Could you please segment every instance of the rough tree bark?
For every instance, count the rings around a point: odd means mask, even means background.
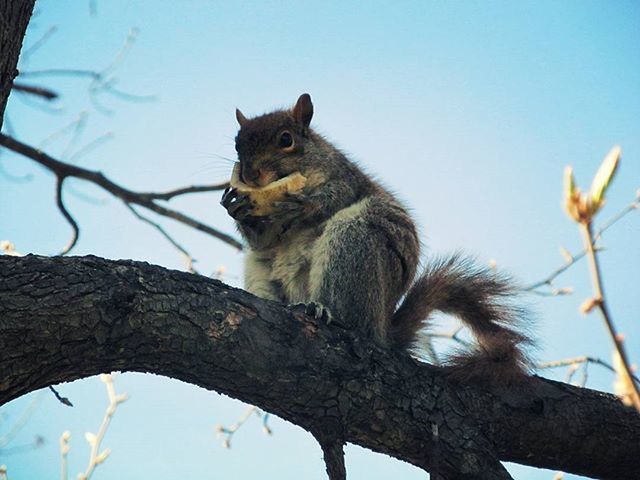
[[[33,10],[35,0],[2,0],[0,3],[0,129],[2,126],[4,113],[8,97],[12,87],[14,78],[18,75],[17,67],[17,63],[25,32]]]
[[[510,478],[498,460],[508,461],[602,478],[640,478],[640,415],[627,408],[611,395],[536,378],[523,388],[498,390],[451,383],[439,369],[379,347],[353,331],[322,323],[211,279],[133,261],[111,261],[94,257],[0,257],[0,404],[45,386],[114,370],[148,372],[172,377],[252,403],[310,431],[324,443],[325,455],[338,452],[344,440],[399,458],[431,472],[433,478],[450,479],[483,478]]]

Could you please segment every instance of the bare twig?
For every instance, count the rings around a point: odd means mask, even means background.
[[[20,83],[15,83],[11,86],[13,90],[26,93],[37,96],[50,101],[56,99],[59,95],[55,92],[49,89],[42,87],[27,85]]]
[[[30,46],[24,49],[20,56],[21,63],[27,63],[30,57],[48,41],[51,37],[57,30],[58,26],[52,25],[48,30],[43,33],[43,35]]]
[[[59,393],[53,386],[49,386],[50,391],[53,393],[57,400],[61,402],[63,404],[70,407],[74,407],[71,401],[66,397],[62,397]]]
[[[460,333],[462,332],[463,328],[462,326],[459,326],[448,332],[437,332],[429,333],[428,336],[435,338],[442,338],[451,340],[461,345],[467,347],[471,345],[466,341],[460,337]]]
[[[86,125],[88,114],[87,112],[81,112],[76,119],[67,124],[50,134],[37,144],[37,148],[40,149],[53,142],[70,131],[72,131],[72,135],[67,148],[70,148],[71,144],[75,143],[77,139],[84,129]],[[9,136],[15,136],[15,132],[9,132]],[[65,155],[63,152],[63,158]]]
[[[571,383],[571,379],[572,380],[574,375],[578,370],[580,368],[580,364],[573,364],[571,365],[570,365],[567,371],[567,373],[564,380],[565,383]]]
[[[45,153],[4,134],[0,133],[0,145],[33,160],[51,171],[60,179],[71,177],[83,179],[99,186],[126,204],[139,205],[155,212],[160,215],[167,217],[221,240],[239,250],[243,249],[242,244],[233,237],[177,211],[163,206],[148,198],[149,192],[143,195],[125,188],[111,181],[100,172],[89,170],[54,159]]]
[[[608,333],[620,358],[623,374],[627,376],[629,380],[629,384],[632,388],[631,399],[635,408],[640,412],[640,392],[638,388],[638,384],[633,380],[633,374],[623,341],[622,337],[618,334],[610,314],[602,286],[601,272],[596,252],[594,246],[594,236],[592,230],[591,222],[580,223],[580,227],[588,257],[594,293],[595,308],[599,310],[603,319]]]
[[[17,419],[11,426],[8,432],[0,437],[0,449],[3,450],[6,446],[10,444],[15,437],[28,421],[36,410],[42,398],[42,393],[40,392],[35,395]]]
[[[268,435],[272,435],[272,431],[268,424],[270,416],[270,414],[266,412],[262,412],[262,416],[263,432]],[[255,413],[260,416],[260,410]]]
[[[222,447],[227,448],[231,448],[231,440],[233,436],[254,413],[258,418],[262,418],[263,432],[268,435],[272,435],[272,431],[268,424],[269,414],[260,410],[255,406],[249,406],[240,418],[232,425],[228,427],[218,424],[214,427],[218,437],[223,437]]]
[[[575,364],[590,363],[594,364],[599,365],[607,369],[613,373],[617,373],[615,369],[610,363],[606,362],[601,359],[595,357],[585,356],[579,356],[570,358],[552,361],[540,363],[537,366],[538,369],[543,369],[556,368]],[[639,381],[637,376],[633,375],[637,382]]]
[[[612,217],[606,222],[603,225],[595,234],[593,238],[593,242],[594,244],[601,238],[603,233],[612,226],[632,211],[640,209],[640,189],[636,194],[636,198],[619,212]]]
[[[68,157],[67,161],[71,163],[76,162],[80,157],[84,156],[100,146],[106,142],[110,141],[114,136],[113,132],[106,132],[91,141],[74,153]]]
[[[32,71],[20,71],[20,78],[38,77],[47,76],[61,76],[82,77],[90,79],[88,87],[89,98],[91,102],[97,110],[105,114],[110,114],[113,112],[98,101],[98,96],[104,93],[110,94],[111,96],[120,98],[127,101],[152,101],[156,99],[156,95],[144,95],[132,94],[116,87],[118,80],[113,74],[125,59],[134,44],[138,34],[138,29],[132,28],[128,34],[122,47],[108,65],[100,70],[81,69],[71,68],[57,68]],[[39,108],[43,106],[34,105]]]
[[[45,443],[45,439],[40,435],[36,435],[31,442],[21,444],[1,449],[0,454],[6,457],[6,456],[18,454],[35,450],[42,447]]]
[[[99,453],[100,446],[111,420],[119,404],[127,400],[126,394],[116,394],[113,382],[112,375],[104,374],[99,377],[106,385],[109,400],[109,404],[107,408],[101,425],[97,434],[86,432],[85,437],[90,446],[90,457],[88,466],[84,472],[78,475],[78,480],[88,480],[91,476],[97,466],[104,462],[110,453],[110,449],[108,448]]]
[[[72,229],[72,235],[67,245],[61,250],[60,255],[66,255],[76,244],[79,237],[79,228],[75,220],[65,207],[62,196],[62,189],[64,180],[66,177],[58,175],[56,186],[56,204],[64,217],[70,225]]]
[[[433,335],[425,333],[420,334],[419,346],[424,352],[429,362],[435,365],[440,365],[441,361],[433,343]]]
[[[53,104],[45,103],[34,100],[32,95],[18,90],[16,92],[16,96],[21,102],[30,107],[35,108],[42,111],[52,115],[59,115],[63,113],[63,107],[57,103]]]
[[[68,454],[70,449],[69,442],[71,435],[69,431],[64,431],[59,440],[60,449],[61,457],[61,480],[68,480]]]
[[[56,76],[88,77],[94,79],[100,79],[102,75],[98,72],[93,70],[85,69],[61,68],[54,68],[50,69],[46,69],[29,71],[21,71],[19,76],[24,78],[29,77]]]
[[[193,273],[198,273],[193,265],[195,261],[191,254],[174,239],[166,232],[162,226],[137,212],[137,210],[129,204],[126,204],[127,207],[132,213],[135,216],[140,220],[147,223],[155,228],[163,236],[184,256],[186,264],[187,270]]]
[[[200,193],[223,190],[229,186],[229,182],[225,182],[220,184],[210,185],[195,185],[164,192],[159,192],[139,193],[140,196],[148,199],[149,200],[163,200],[167,201],[177,196],[193,193]]]
[[[231,448],[231,440],[233,436],[251,416],[253,414],[257,412],[258,410],[256,406],[249,406],[242,416],[235,423],[228,427],[224,427],[222,424],[218,424],[214,427],[218,437],[224,437],[223,439],[222,446],[225,448]]]
[[[551,286],[556,277],[563,273],[578,261],[586,256],[588,252],[585,249],[576,254],[568,254],[568,258],[565,263],[545,278],[526,287],[522,290],[543,295],[545,294],[541,292],[535,292],[536,289],[545,286]],[[594,251],[602,251],[602,248],[596,245],[606,230],[607,230],[623,218],[632,211],[640,209],[640,194],[634,200],[620,211],[614,215],[598,229],[593,238]],[[555,295],[566,294],[563,289],[558,289]]]

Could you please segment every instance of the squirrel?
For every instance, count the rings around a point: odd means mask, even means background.
[[[240,128],[235,139],[240,180],[249,188],[259,189],[299,171],[307,180],[300,192],[283,194],[266,215],[256,215],[257,202],[245,191],[230,187],[225,190],[221,203],[235,221],[249,248],[245,262],[245,289],[260,297],[303,307],[307,313],[328,321],[334,320],[372,337],[379,344],[392,349],[411,350],[417,346],[418,332],[427,326],[433,311],[456,315],[470,329],[478,341],[472,351],[456,355],[446,367],[459,378],[519,378],[527,374],[528,364],[521,347],[530,340],[516,329],[521,315],[508,301],[514,290],[509,279],[487,268],[480,268],[459,254],[431,261],[415,280],[420,256],[420,243],[412,217],[395,196],[364,172],[342,152],[310,127],[314,109],[310,95],[304,93],[291,110],[278,110],[249,119],[236,108],[236,118]]]

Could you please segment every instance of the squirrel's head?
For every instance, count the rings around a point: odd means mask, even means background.
[[[263,186],[299,170],[300,166],[300,158],[304,155],[305,147],[309,140],[309,125],[313,115],[313,106],[310,95],[305,93],[299,97],[294,107],[290,110],[280,110],[249,119],[244,116],[240,110],[236,109],[236,116],[240,129],[235,139],[235,146],[240,164],[240,177],[243,182],[252,186]]]

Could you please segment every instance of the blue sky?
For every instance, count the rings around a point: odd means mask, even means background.
[[[86,80],[62,77],[33,77],[29,82],[52,87],[62,94],[56,113],[46,112],[14,95],[6,113],[18,139],[36,145],[86,111],[87,127],[71,152],[110,131],[113,138],[77,161],[135,190],[158,190],[227,179],[231,164],[219,157],[234,158],[235,107],[250,116],[293,103],[301,92],[311,93],[315,106],[314,126],[400,196],[416,216],[427,254],[464,249],[483,263],[493,260],[525,284],[541,279],[564,262],[558,249],[580,250],[578,231],[560,209],[563,167],[572,163],[579,183],[586,188],[605,153],[616,143],[623,147],[623,160],[600,219],[607,219],[633,200],[640,181],[640,6],[635,2],[240,2],[97,1],[98,15],[90,16],[88,2],[65,2],[39,1],[24,45],[29,48],[53,25],[58,29],[44,45],[21,62],[22,71],[52,68],[102,69],[113,59],[133,26],[140,31],[130,53],[115,73],[118,88],[131,93],[156,96],[153,102],[128,102],[104,94],[99,101],[113,113],[97,110],[88,97]],[[233,440],[232,450],[222,450],[213,430],[216,423],[231,424],[244,412],[244,406],[223,396],[155,375],[121,374],[116,387],[132,397],[119,410],[104,442],[114,453],[93,478],[158,478],[169,475],[187,478],[325,478],[319,450],[308,434],[278,419],[271,419],[274,436],[263,436],[258,418],[251,419]],[[58,478],[59,459],[57,439],[63,430],[71,430],[70,475],[83,469],[89,454],[83,432],[97,429],[106,403],[102,384],[95,377],[59,387],[77,406],[66,409],[45,392],[35,413],[13,441],[13,445],[27,443],[36,433],[45,436],[45,446],[33,452],[0,456],[12,479]],[[180,255],[150,227],[134,219],[120,203],[94,188],[75,180],[64,197],[83,230],[75,253],[143,260],[173,268],[185,268]],[[0,176],[0,239],[10,239],[21,253],[54,254],[66,244],[70,230],[55,208],[52,176],[22,158],[3,153],[0,166],[13,176],[32,175],[27,183]],[[540,340],[539,359],[549,360],[587,354],[609,360],[612,351],[599,317],[582,317],[577,308],[591,292],[586,264],[578,263],[556,283],[575,288],[571,297],[525,297],[536,321],[533,331]],[[640,357],[640,328],[637,321],[640,220],[636,212],[615,225],[604,237],[602,259],[606,291],[616,323],[625,334],[630,355],[637,362]],[[197,258],[199,270],[207,274],[225,266],[225,281],[241,286],[242,257],[226,245],[167,220],[159,220]],[[424,478],[419,469],[351,446],[346,457],[351,478]],[[234,228],[214,193],[176,199],[171,205],[231,233]],[[2,436],[37,392],[3,407],[0,423]],[[587,385],[610,391],[612,377],[592,365]],[[68,134],[42,147],[56,158],[67,153]],[[514,466],[517,479],[549,479],[552,473]]]

